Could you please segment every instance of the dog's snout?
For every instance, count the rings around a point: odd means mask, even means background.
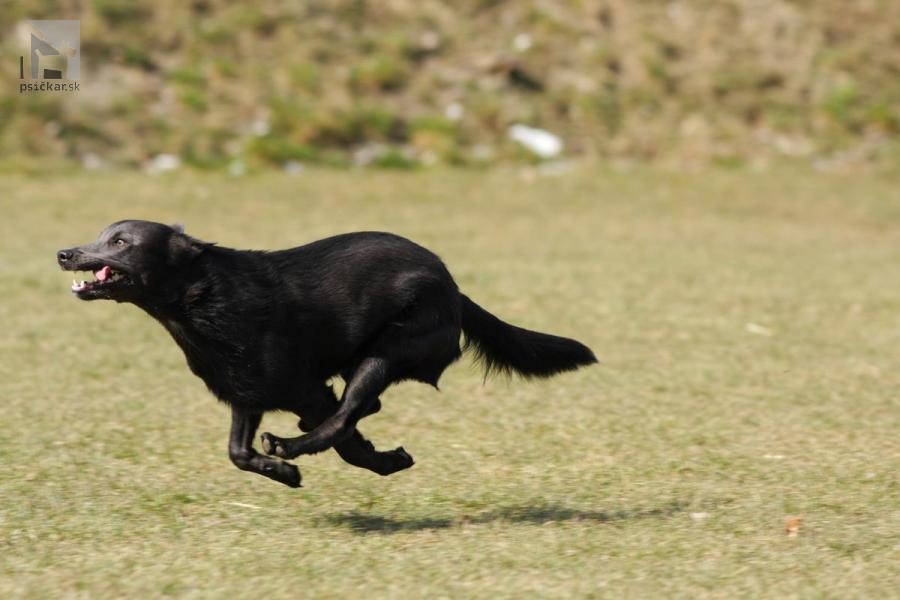
[[[74,251],[69,249],[65,249],[67,250],[62,250],[58,251],[57,256],[58,261],[61,265],[65,263],[70,260],[74,256]]]

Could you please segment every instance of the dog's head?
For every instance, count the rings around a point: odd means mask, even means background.
[[[170,226],[154,222],[135,220],[127,220],[114,223],[102,231],[96,241],[82,246],[61,250],[57,254],[57,260],[63,270],[92,272],[94,280],[88,281],[74,281],[71,290],[79,298],[85,300],[110,299],[122,302],[133,302],[152,301],[165,295],[181,271],[208,245],[184,234],[180,226]]]

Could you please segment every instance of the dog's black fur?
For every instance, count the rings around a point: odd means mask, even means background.
[[[460,356],[461,332],[489,371],[513,372],[541,378],[596,362],[593,352],[577,341],[515,327],[496,318],[461,293],[439,257],[411,241],[388,233],[363,232],[340,235],[288,250],[266,252],[229,249],[192,238],[176,226],[132,220],[111,224],[94,243],[58,252],[58,262],[65,271],[93,271],[98,280],[73,286],[73,292],[83,300],[108,299],[135,304],[164,325],[183,351],[191,370],[233,411],[229,455],[235,466],[299,488],[301,476],[296,466],[255,452],[252,441],[265,411],[288,410],[300,416],[299,428],[306,433],[296,438],[280,438],[264,432],[261,443],[266,454],[288,459],[333,448],[349,463],[385,475],[413,466],[413,458],[401,448],[379,453],[356,429],[358,420],[381,409],[379,395],[392,383],[410,379],[436,385],[443,370]],[[347,382],[340,403],[327,382],[338,374]]]

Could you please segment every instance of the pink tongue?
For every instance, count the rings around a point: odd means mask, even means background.
[[[105,281],[109,276],[111,272],[111,268],[109,266],[105,266],[99,270],[94,272],[94,275],[98,281]]]

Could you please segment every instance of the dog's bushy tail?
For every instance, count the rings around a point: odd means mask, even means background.
[[[483,364],[486,374],[515,372],[525,377],[546,377],[598,362],[593,352],[586,346],[572,339],[536,332],[508,324],[485,310],[462,293],[462,328],[465,335],[464,350],[474,349],[477,360]]]

